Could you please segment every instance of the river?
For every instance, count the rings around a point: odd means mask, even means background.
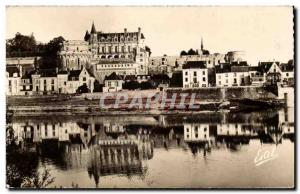
[[[49,116],[21,117],[13,117],[9,125],[13,128],[17,143],[24,153],[34,153],[38,163],[30,167],[38,170],[48,168],[55,181],[46,187],[83,188],[262,188],[294,187],[294,151],[295,147],[294,124],[294,108],[286,108],[286,109],[244,113],[208,113],[185,115],[135,116],[65,116],[53,117]]]

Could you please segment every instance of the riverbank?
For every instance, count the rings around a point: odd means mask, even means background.
[[[205,89],[207,94],[201,90],[193,91],[195,95],[194,104],[192,105],[187,101],[180,105],[181,100],[180,95],[176,95],[173,106],[170,102],[173,94],[179,94],[180,90],[171,90],[161,91],[157,90],[135,91],[124,91],[110,94],[110,96],[105,99],[105,107],[100,105],[100,99],[106,93],[100,93],[76,95],[56,95],[34,96],[19,96],[7,97],[7,106],[8,110],[13,112],[18,115],[67,115],[83,115],[87,114],[92,115],[150,115],[173,114],[191,114],[201,112],[214,112],[218,111],[243,112],[254,111],[266,109],[275,109],[284,106],[283,101],[275,98],[266,92],[262,94],[261,89],[250,89],[248,88],[244,90],[239,89],[239,93],[247,91],[252,93],[249,98],[241,97],[235,92],[234,96],[238,96],[242,98],[226,98],[213,96],[214,93],[210,91],[212,89]],[[162,106],[162,99],[151,101],[146,107],[145,105],[149,97],[153,99],[162,94],[167,94],[169,101]],[[117,94],[128,95],[128,101],[115,105]],[[131,100],[137,96],[142,104],[143,105],[131,106],[130,104]],[[180,91],[188,95],[186,99],[191,99],[192,91]],[[259,99],[254,91],[259,91]],[[230,96],[226,92],[225,96]]]

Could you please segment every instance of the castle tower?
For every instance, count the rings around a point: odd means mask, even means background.
[[[90,34],[90,43],[92,44],[97,43],[97,32],[95,26],[93,21]]]

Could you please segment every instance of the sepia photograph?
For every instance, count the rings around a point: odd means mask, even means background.
[[[6,6],[5,52],[6,148],[6,188],[10,190],[21,189],[151,189],[295,189],[296,170],[295,115],[295,29],[294,18],[295,8],[291,6],[11,6]]]

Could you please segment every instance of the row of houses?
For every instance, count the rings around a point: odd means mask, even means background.
[[[183,88],[190,88],[215,87],[223,87],[246,86],[262,86],[267,84],[274,85],[279,83],[284,85],[293,86],[294,84],[294,66],[293,62],[286,63],[272,62],[261,62],[256,66],[251,66],[245,61],[237,61],[229,63],[221,63],[213,68],[208,68],[206,61],[187,61],[182,68],[183,84]]]
[[[57,69],[36,69],[29,72],[22,73],[22,66],[8,66],[6,69],[6,83],[7,81],[6,94],[9,95],[21,95],[44,94],[72,94],[77,92],[80,90],[85,90],[85,92],[93,92],[95,79],[93,73],[84,67],[80,70],[60,71],[56,68]]]

